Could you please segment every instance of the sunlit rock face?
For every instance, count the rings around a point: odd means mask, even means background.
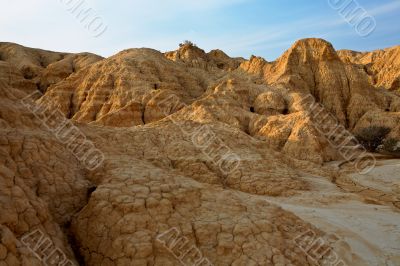
[[[182,44],[178,50],[165,53],[150,49],[128,49],[106,59],[90,53],[75,54],[61,53],[29,48],[11,43],[0,43],[0,204],[2,211],[0,218],[0,265],[41,265],[43,261],[68,265],[177,265],[181,263],[203,265],[312,265],[325,262],[323,256],[314,258],[305,252],[300,240],[310,234],[316,239],[327,234],[308,221],[272,202],[270,198],[289,198],[318,191],[320,184],[313,183],[310,179],[338,182],[345,189],[352,189],[351,193],[357,193],[357,185],[339,177],[341,173],[328,162],[343,159],[343,154],[323,133],[327,120],[318,120],[312,113],[305,99],[313,101],[331,115],[330,127],[339,126],[355,134],[370,126],[382,126],[393,139],[400,138],[399,60],[399,47],[368,53],[344,51],[336,52],[330,43],[320,39],[305,39],[297,42],[276,61],[270,62],[254,56],[248,60],[230,57],[218,49],[208,53],[190,43]],[[361,260],[347,242],[342,239],[342,247],[336,250],[349,266]],[[382,205],[396,203],[396,194],[386,193]],[[326,241],[320,248],[335,248],[331,242]],[[373,193],[368,195],[369,199],[382,200]]]

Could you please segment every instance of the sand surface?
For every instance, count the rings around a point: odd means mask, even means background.
[[[392,206],[369,204],[364,201],[362,196],[344,191],[328,180],[320,177],[303,177],[313,185],[312,190],[289,198],[278,198],[268,197],[268,201],[274,202],[284,209],[294,212],[298,216],[314,225],[327,233],[336,235],[339,239],[336,244],[336,252],[340,255],[342,249],[351,249],[353,256],[352,260],[358,261],[357,265],[400,265],[400,210]],[[348,175],[354,182],[386,192],[397,193],[399,196],[400,172],[400,160],[381,160],[371,172],[365,175],[353,174]],[[344,245],[340,240],[346,241],[350,246]],[[345,262],[350,258],[342,257]]]

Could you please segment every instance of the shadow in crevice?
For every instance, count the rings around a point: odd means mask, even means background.
[[[81,253],[79,244],[73,232],[71,227],[72,221],[81,211],[87,204],[89,201],[92,194],[97,188],[98,187],[94,185],[87,187],[87,193],[86,204],[73,215],[70,220],[65,223],[63,229],[65,235],[75,257],[79,265],[86,265],[85,262],[84,257]]]
[[[78,263],[78,265],[86,265],[85,263],[84,256],[81,254],[79,245],[71,229],[71,222],[68,222],[68,224],[66,224],[64,230],[69,244],[71,248],[76,260]]]

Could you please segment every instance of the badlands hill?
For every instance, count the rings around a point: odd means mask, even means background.
[[[0,207],[0,265],[40,265],[51,260],[66,265],[258,265],[380,265],[400,263],[400,229],[397,222],[400,217],[400,182],[394,165],[399,161],[379,161],[367,167],[368,173],[359,174],[359,165],[351,163],[361,157],[373,158],[353,137],[350,145],[339,145],[348,138],[335,129],[359,136],[377,129],[384,130],[378,151],[396,152],[394,141],[400,140],[400,47],[364,53],[335,50],[330,43],[320,39],[306,39],[298,41],[273,63],[254,56],[248,60],[230,57],[220,50],[207,52],[189,43],[181,45],[178,50],[165,53],[150,49],[128,49],[106,59],[90,53],[70,54],[33,49],[10,43],[0,43]],[[311,236],[324,240],[320,246],[304,249]],[[375,242],[375,234],[382,238],[382,242]],[[321,111],[326,116],[319,117],[314,114]],[[84,144],[91,146],[89,150],[81,148]],[[174,239],[168,232],[178,232]],[[50,252],[57,249],[59,257]],[[362,224],[361,216],[369,220]]]

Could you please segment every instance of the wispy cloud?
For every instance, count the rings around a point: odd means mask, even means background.
[[[255,0],[207,0],[199,1],[177,0],[119,0],[112,3],[107,0],[84,0],[88,6],[93,7],[102,16],[109,26],[107,32],[98,40],[93,39],[82,27],[76,19],[69,14],[58,0],[37,0],[33,1],[19,0],[7,0],[3,7],[0,19],[0,41],[13,41],[25,45],[47,49],[76,52],[81,51],[90,51],[105,56],[109,56],[123,49],[134,47],[150,47],[163,51],[175,49],[179,43],[186,39],[192,40],[206,50],[217,48],[223,49],[231,55],[247,57],[251,54],[278,56],[297,39],[308,37],[323,37],[333,42],[345,44],[354,49],[368,47],[372,45],[385,47],[393,44],[400,29],[394,21],[392,14],[399,14],[400,1],[382,0],[378,2],[371,0],[362,1],[363,7],[377,19],[377,31],[367,39],[361,39],[334,10],[330,9],[326,1],[306,5],[295,3],[288,12],[288,0],[277,1]]]
[[[386,4],[380,5],[377,6],[371,9],[367,9],[370,15],[375,16],[379,16],[384,15],[398,11],[400,8],[400,1],[396,0]]]
[[[113,7],[110,7],[110,2],[106,0],[103,0],[92,3],[100,9],[111,11],[115,11],[114,15],[130,19],[126,21],[134,20],[140,23],[147,22],[154,22],[158,21],[179,19],[182,15],[186,15],[191,13],[198,14],[202,12],[214,11],[222,9],[229,6],[232,6],[246,2],[250,3],[254,0],[203,0],[199,1],[177,0],[162,1],[158,0],[120,0],[114,3],[113,2]]]
[[[314,37],[323,37],[321,36],[329,37],[330,34],[323,34],[323,32],[333,32],[337,25],[333,24],[331,19],[326,19],[317,16],[312,18],[307,18],[302,20],[292,21],[280,24],[270,25],[261,29],[255,30],[248,32],[237,32],[233,33],[229,36],[223,35],[212,41],[217,44],[234,53],[243,52],[246,50],[253,49],[258,50],[264,47],[267,49],[279,47],[286,47],[291,44],[297,39],[306,37],[311,34]],[[344,34],[342,30],[342,35]]]

